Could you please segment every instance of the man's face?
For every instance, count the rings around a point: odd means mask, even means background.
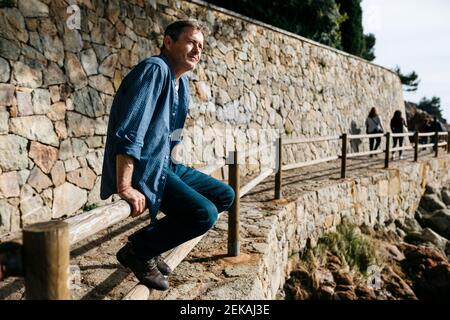
[[[167,53],[174,66],[173,66],[177,73],[183,73],[195,68],[200,59],[203,48],[203,42],[204,38],[202,32],[191,27],[187,27],[186,26],[176,42],[167,35],[164,41]]]

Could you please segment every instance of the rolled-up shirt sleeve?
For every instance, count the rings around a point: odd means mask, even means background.
[[[133,70],[134,74],[125,85],[124,90],[124,94],[121,98],[121,110],[118,121],[120,123],[115,134],[116,139],[115,154],[125,154],[140,161],[141,152],[144,142],[144,138],[148,129],[164,84],[167,76],[159,65],[153,64],[139,66],[141,67],[137,70]]]

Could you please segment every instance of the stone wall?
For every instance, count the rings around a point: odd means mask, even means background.
[[[408,163],[401,167],[382,171],[358,178],[333,183],[326,187],[319,188],[300,195],[296,201],[288,204],[277,214],[257,223],[272,227],[267,232],[264,249],[263,264],[254,280],[254,287],[263,288],[253,293],[256,299],[275,299],[277,293],[283,286],[298,258],[298,253],[305,249],[308,239],[313,247],[326,231],[334,231],[336,226],[344,219],[348,222],[359,226],[363,225],[372,226],[379,225],[384,226],[389,225],[395,227],[394,221],[398,220],[403,222],[406,217],[413,218],[427,184],[439,189],[447,184],[450,179],[450,158],[447,154],[444,158],[426,160],[416,163]]]
[[[314,136],[338,134],[346,130],[356,133],[361,129],[369,109],[375,105],[386,122],[396,109],[403,109],[401,84],[397,76],[388,70],[344,53],[220,9],[214,9],[198,1],[138,0],[123,1],[115,0],[16,0],[13,7],[0,9],[0,235],[16,231],[27,224],[72,215],[88,206],[104,204],[99,198],[99,186],[108,115],[114,94],[123,78],[131,68],[144,58],[157,53],[162,40],[161,32],[168,23],[177,19],[193,17],[205,23],[209,30],[203,60],[191,76],[192,105],[186,125],[188,129],[183,144],[189,154],[199,157],[191,164],[198,165],[214,158],[225,156],[236,144],[250,148],[260,144],[264,132],[274,128],[289,136]],[[286,162],[299,161],[337,153],[338,144],[319,143],[311,146],[298,146],[287,150]],[[231,129],[233,138],[227,142],[226,131]],[[260,164],[256,156],[256,168]]]

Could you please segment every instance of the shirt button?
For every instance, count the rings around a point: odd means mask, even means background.
[[[161,202],[161,199],[157,199],[157,202]]]
[[[175,112],[173,112],[172,115],[175,116]]]
[[[165,176],[162,176],[163,181],[165,178]]]
[[[170,157],[166,155],[165,158],[168,159]]]

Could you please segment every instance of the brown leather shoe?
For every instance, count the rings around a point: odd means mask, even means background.
[[[154,258],[156,262],[158,270],[164,275],[167,276],[173,271],[171,269],[162,258],[160,255],[159,255]]]
[[[133,272],[140,282],[150,288],[163,291],[169,289],[169,284],[167,278],[158,270],[157,263],[155,259],[151,259],[148,261],[144,261],[138,258],[134,253],[129,243],[117,252],[116,256],[119,262],[125,267],[129,268]]]

